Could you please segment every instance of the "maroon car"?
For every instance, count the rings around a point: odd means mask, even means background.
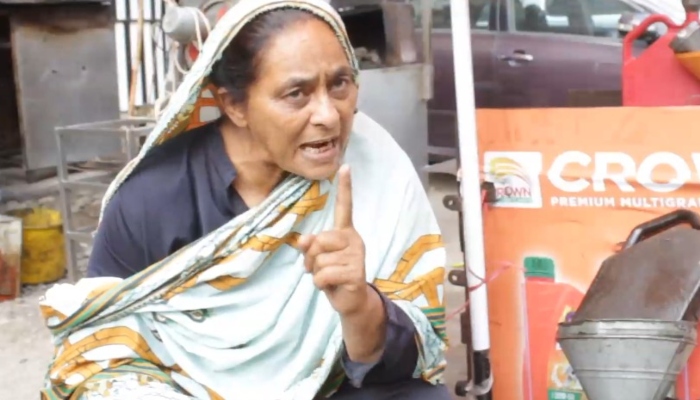
[[[621,42],[618,26],[620,15],[628,13],[654,13],[633,0],[470,0],[476,107],[482,108],[560,107],[574,106],[572,94],[604,91],[609,94],[607,106],[620,102],[621,74]],[[449,0],[436,0],[434,7],[433,53],[435,72],[434,83],[435,87],[434,98],[429,105],[429,142],[431,155],[451,156],[456,154],[456,113],[453,60]]]

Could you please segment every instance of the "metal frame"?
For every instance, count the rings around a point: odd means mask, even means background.
[[[65,242],[68,279],[72,282],[76,281],[77,267],[74,242],[92,243],[96,227],[78,228],[74,227],[74,218],[71,208],[71,190],[84,190],[104,193],[110,185],[99,182],[99,178],[114,175],[129,161],[136,157],[140,148],[139,139],[147,136],[151,132],[155,120],[148,118],[129,118],[131,119],[113,120],[59,127],[55,130],[58,154],[58,171],[59,189],[63,219],[63,229]],[[124,163],[114,163],[112,167],[96,168],[94,173],[70,175],[66,140],[72,136],[80,136],[81,140],[118,138],[122,143],[122,151],[120,155]]]

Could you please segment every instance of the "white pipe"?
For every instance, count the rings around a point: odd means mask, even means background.
[[[460,189],[462,200],[463,224],[465,247],[465,264],[467,268],[467,281],[470,287],[476,286],[486,276],[482,210],[482,198],[480,184],[480,161],[476,128],[476,124],[470,18],[469,13],[468,0],[451,0],[451,18],[457,113],[458,119],[459,151],[461,171]],[[470,293],[470,309],[473,351],[481,351],[490,349],[487,290],[485,284]]]
[[[433,86],[434,76],[432,41],[433,11],[434,0],[422,0],[421,17],[422,41],[423,56],[422,95],[422,100],[428,101],[432,99],[434,90]]]

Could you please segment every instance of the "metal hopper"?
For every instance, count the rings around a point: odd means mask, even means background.
[[[666,398],[696,345],[697,320],[700,304],[700,215],[687,210],[678,210],[642,224],[634,229],[628,238],[622,251],[605,260],[571,321],[560,324],[557,339],[589,400],[662,400]]]
[[[696,323],[687,321],[665,322],[638,320],[619,320],[617,321],[588,321],[560,324],[557,338],[589,400],[616,400],[623,399],[646,400],[664,400],[675,382],[696,344]]]

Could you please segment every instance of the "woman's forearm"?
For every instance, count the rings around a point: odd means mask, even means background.
[[[359,363],[373,363],[379,360],[383,353],[386,334],[386,322],[387,318],[386,313],[382,300],[377,292],[368,285],[366,286],[367,295],[367,299],[365,307],[349,315],[341,315],[341,322],[342,330],[346,351],[351,361]]]

